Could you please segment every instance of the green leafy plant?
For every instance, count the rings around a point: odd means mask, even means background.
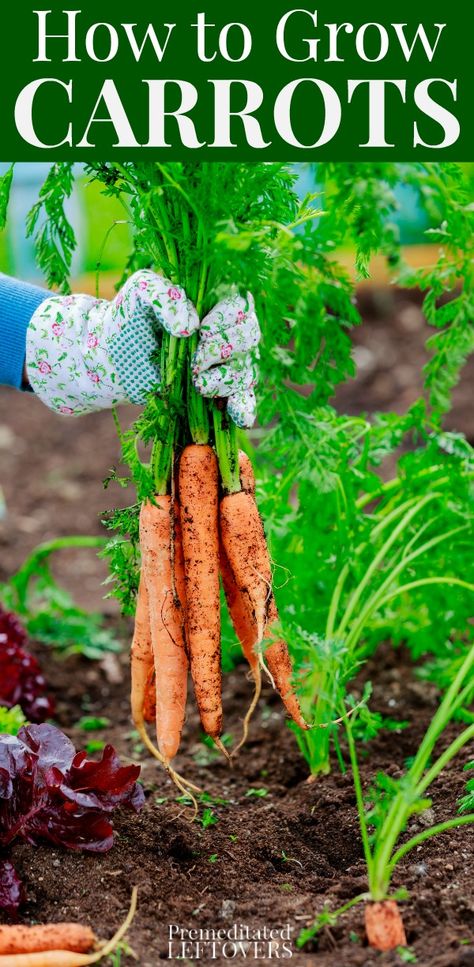
[[[285,616],[298,613],[298,626],[288,617],[282,627],[297,659],[299,692],[304,712],[314,727],[296,738],[313,774],[329,771],[331,744],[337,749],[337,712],[349,683],[382,640],[407,643],[416,659],[431,653],[441,661],[453,656],[460,662],[472,636],[470,621],[474,598],[474,570],[470,550],[474,536],[472,506],[472,455],[466,443],[461,454],[448,453],[436,435],[429,435],[424,446],[400,458],[397,474],[383,483],[373,472],[378,460],[399,444],[409,424],[404,417],[397,428],[395,420],[372,426],[359,419],[333,418],[334,451],[325,459],[325,472],[332,471],[334,479],[326,478],[326,487],[315,488],[300,479],[301,503],[290,517],[279,524],[272,542],[278,560],[292,579],[281,590]],[[278,477],[263,485],[268,500],[281,485]],[[450,669],[434,678],[441,689],[449,680]],[[318,529],[309,531],[308,516],[318,521]],[[293,466],[287,451],[284,456],[286,466]],[[339,438],[344,420],[344,446]],[[286,473],[286,487],[295,478]],[[295,592],[301,600],[296,613]],[[309,468],[298,471],[301,478]]]
[[[38,546],[14,575],[0,587],[0,600],[5,607],[20,616],[30,636],[52,646],[60,655],[81,654],[92,660],[101,659],[107,652],[118,652],[121,646],[112,631],[104,627],[102,616],[79,608],[67,591],[58,584],[51,571],[51,557],[64,549],[90,549],[103,548],[105,542],[103,538],[77,536],[60,538]]]
[[[16,706],[8,709],[0,705],[0,734],[17,735],[20,730],[26,723],[25,717],[20,707]]]

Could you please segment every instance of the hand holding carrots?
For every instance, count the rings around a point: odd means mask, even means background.
[[[179,340],[198,334],[198,344],[195,359],[194,385],[198,393],[210,398],[218,397],[229,398],[229,414],[239,426],[250,426],[254,421],[256,371],[250,353],[259,343],[260,331],[251,295],[245,298],[232,294],[218,304],[201,323],[196,308],[183,287],[150,270],[140,270],[133,274],[111,302],[86,295],[63,296],[51,293],[37,308],[30,321],[27,333],[26,374],[31,387],[46,405],[62,415],[79,415],[129,401],[141,405],[153,389],[162,386],[163,374],[157,359],[165,334]]]

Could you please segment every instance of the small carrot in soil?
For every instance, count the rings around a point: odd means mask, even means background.
[[[93,948],[96,942],[96,938],[90,927],[74,923],[51,923],[47,924],[30,926],[20,924],[10,925],[0,925],[0,955],[40,952],[56,949],[81,953],[87,953]]]
[[[380,951],[387,951],[406,946],[407,942],[405,931],[397,903],[393,900],[367,904],[365,911],[365,924],[368,941],[371,946]]]
[[[143,724],[143,720],[150,721],[147,712],[150,706],[147,702],[148,684],[150,677],[154,672],[154,660],[152,647],[148,595],[143,572],[140,577],[135,617],[134,632],[131,649],[131,704],[132,718],[136,726]]]
[[[197,702],[204,730],[211,736],[219,747],[223,716],[221,690],[222,686],[220,639],[219,547],[218,534],[218,467],[216,457],[212,448],[206,445],[189,445],[182,453],[179,469],[179,499],[180,503],[187,604],[187,633],[191,670]]]
[[[148,595],[152,644],[155,668],[156,694],[156,730],[158,747],[166,762],[170,763],[178,752],[185,716],[187,687],[188,660],[186,655],[184,630],[186,607],[182,551],[178,509],[169,496],[157,496],[155,505],[149,502],[142,505],[140,517],[140,538],[143,572]]]

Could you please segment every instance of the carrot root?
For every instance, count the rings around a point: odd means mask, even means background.
[[[216,747],[222,754],[230,765],[231,763],[232,756],[225,747],[222,741],[219,737],[215,737],[213,740]]]
[[[141,740],[145,746],[154,758],[161,763],[177,786],[183,793],[187,789],[192,790],[198,793],[203,792],[200,788],[184,778],[173,769],[169,761],[165,759],[159,750],[150,739],[143,722],[134,722]]]
[[[221,693],[222,683],[220,640],[220,604],[218,526],[218,470],[217,459],[212,448],[206,445],[192,445],[185,448],[181,457],[179,469],[179,498],[181,509],[181,519],[187,604],[187,638],[194,689],[203,727],[206,733],[215,740],[221,735],[223,714]]]
[[[238,588],[255,623],[257,632],[257,646],[263,641],[267,612],[267,606],[271,593],[271,565],[262,522],[253,495],[243,491],[223,497],[220,506],[220,523],[222,543]]]
[[[168,496],[157,496],[154,503],[149,502],[143,505],[140,514],[140,540],[142,555],[142,567],[149,604],[152,649],[154,658],[156,693],[156,730],[158,747],[164,759],[170,763],[178,751],[185,717],[188,665],[185,646],[184,619],[186,605],[184,585],[184,573],[178,507]]]
[[[246,743],[248,739],[250,724],[259,702],[261,696],[262,686],[262,682],[260,665],[258,662],[253,673],[254,685],[254,693],[252,701],[243,721],[243,732],[240,740],[231,753],[232,758],[238,755],[239,751]]]
[[[373,948],[382,951],[387,951],[406,946],[407,940],[405,931],[397,903],[393,900],[388,900],[381,902],[376,902],[368,904],[365,909],[365,924],[368,941]]]

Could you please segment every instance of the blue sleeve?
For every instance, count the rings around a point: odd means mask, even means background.
[[[0,273],[0,384],[12,386],[19,389],[22,387],[26,342],[26,332],[30,319],[40,304],[51,294],[47,291],[36,286],[13,279]]]

